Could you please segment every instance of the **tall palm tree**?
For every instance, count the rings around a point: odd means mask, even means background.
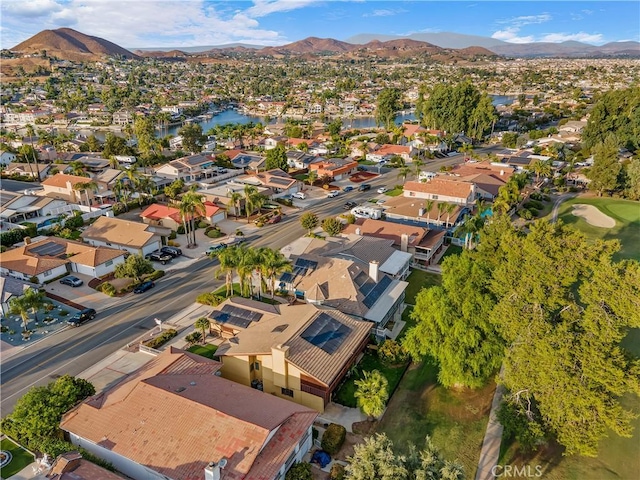
[[[551,175],[552,168],[550,162],[546,161],[536,161],[531,167],[532,171],[536,174],[536,183],[539,183],[540,176],[544,176],[546,177]]]
[[[465,161],[472,157],[473,157],[474,152],[474,148],[472,144],[466,143],[465,143],[458,149],[461,153],[465,154]]]
[[[262,262],[260,266],[264,276],[268,278],[272,297],[273,299],[275,296],[275,284],[278,277],[283,273],[292,271],[292,266],[290,261],[279,251],[270,249],[266,249],[263,254],[262,258]]]
[[[482,228],[484,224],[484,218],[479,215],[469,216],[471,215],[466,215],[464,220],[462,224],[458,226],[456,230],[456,234],[460,233],[464,234],[465,242],[465,248],[470,249],[473,247],[473,240],[475,236]]]
[[[250,221],[250,216],[253,211],[255,206],[253,202],[255,199],[258,192],[257,188],[254,186],[246,184],[244,187],[245,211],[247,218],[247,223],[251,222]]]
[[[86,169],[86,165],[80,161],[74,161],[70,163],[69,162],[68,169],[69,167],[72,175],[81,176],[88,176],[88,175],[85,170]]]
[[[28,331],[29,311],[34,315],[34,318],[37,322],[37,310],[46,304],[44,300],[45,296],[44,292],[33,288],[28,288],[22,296],[13,298],[10,301],[10,309],[11,313],[20,315],[23,323],[23,331]]]
[[[398,169],[398,173],[397,178],[402,178],[403,183],[405,182],[407,177],[411,170],[410,167],[404,166],[403,166]]]
[[[446,203],[444,209],[444,210],[447,214],[446,226],[449,227],[450,216],[457,206],[456,204],[452,203]]]
[[[238,262],[236,267],[240,283],[240,291],[242,296],[251,297],[253,293],[253,283],[252,279],[254,270],[259,267],[259,258],[255,250],[242,245],[237,248],[237,256]]]
[[[206,340],[207,330],[210,329],[210,322],[208,318],[204,317],[199,317],[194,324],[194,328],[202,331],[202,335],[201,339],[203,344],[206,344]]]
[[[27,124],[25,128],[26,128],[27,136],[29,137],[32,154],[35,167],[34,168],[37,178],[38,183],[41,181],[40,172],[38,166],[37,156],[34,149],[33,144],[33,137],[35,136],[35,132],[34,128],[31,124]]]
[[[416,181],[418,181],[419,176],[421,172],[421,167],[425,164],[420,160],[415,158],[412,167],[413,165],[413,173],[415,177]]]
[[[217,259],[218,258],[220,265],[216,273],[216,278],[219,278],[220,275],[224,274],[225,278],[226,292],[226,297],[230,297],[233,292],[233,278],[238,262],[238,257],[237,253],[238,247],[229,247],[219,252]]]
[[[234,215],[236,219],[239,215],[240,211],[240,207],[239,206],[240,202],[243,198],[242,194],[238,192],[232,192],[229,197],[230,201],[234,208]]]
[[[427,214],[427,227],[430,223],[430,215],[431,211],[433,208],[435,201],[431,199],[428,199],[424,201],[424,207]]]
[[[96,182],[92,180],[86,182],[81,182],[74,184],[73,189],[81,193],[84,192],[86,197],[86,201],[87,207],[91,205],[90,199],[88,194],[90,189],[95,191],[98,186]]]
[[[188,246],[197,246],[195,232],[195,220],[198,219],[206,214],[206,208],[204,204],[204,195],[192,191],[188,191],[181,198],[178,208],[181,217],[185,228],[185,232],[187,239]]]
[[[444,212],[446,208],[445,203],[441,202],[439,202],[438,204],[437,202],[438,217],[438,221],[441,225],[443,223],[441,220],[442,215]]]

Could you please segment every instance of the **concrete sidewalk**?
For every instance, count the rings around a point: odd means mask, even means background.
[[[498,385],[493,396],[488,424],[483,441],[478,468],[476,474],[475,480],[494,480],[496,476],[494,473],[494,467],[498,464],[503,431],[503,427],[496,417],[497,411],[501,403],[505,390],[502,385]]]

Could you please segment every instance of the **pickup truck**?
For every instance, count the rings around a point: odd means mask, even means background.
[[[157,261],[164,265],[168,262],[170,262],[173,258],[173,256],[167,253],[161,252],[163,251],[158,250],[146,255],[145,258],[148,260]]]

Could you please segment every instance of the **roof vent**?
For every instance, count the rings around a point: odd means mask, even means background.
[[[196,382],[195,381],[191,381],[193,382],[190,382],[191,387],[192,386],[196,386]]]
[[[174,390],[177,394],[178,393],[182,392],[186,390],[186,387],[179,387]]]

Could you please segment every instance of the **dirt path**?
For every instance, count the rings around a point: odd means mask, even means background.
[[[563,194],[561,195],[555,200],[551,214],[551,222],[554,223],[557,221],[558,213],[560,204],[566,200],[567,200],[576,196],[577,196],[577,193],[566,193],[568,194]]]

